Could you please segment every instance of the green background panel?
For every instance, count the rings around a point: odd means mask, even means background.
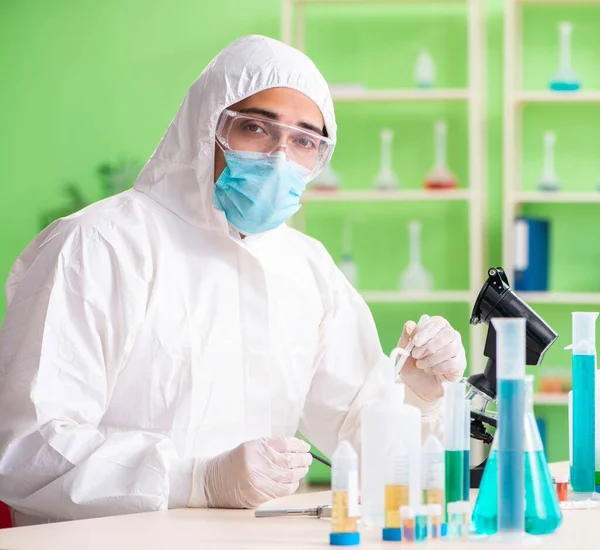
[[[280,37],[280,0],[263,0],[249,4],[245,0],[149,2],[145,0],[63,1],[0,1],[0,66],[4,74],[0,88],[1,183],[0,218],[0,280],[4,280],[15,258],[40,229],[40,214],[63,203],[64,182],[76,181],[91,202],[102,195],[95,174],[97,165],[123,158],[145,161],[152,153],[192,81],[219,50],[239,35],[257,33]],[[307,6],[307,50],[332,84],[361,83],[374,88],[411,87],[414,61],[421,47],[427,47],[436,59],[439,87],[463,87],[467,83],[465,6],[436,6],[380,5]],[[361,290],[393,290],[407,261],[407,223],[414,218],[423,222],[423,264],[433,274],[436,290],[460,290],[468,287],[468,221],[465,203],[431,203],[423,204],[311,204],[306,207],[307,231],[324,242],[336,260],[340,258],[342,221],[350,217],[356,218],[354,252],[360,271]],[[418,189],[433,161],[433,123],[445,118],[449,125],[448,160],[462,187],[468,184],[466,105],[446,102],[437,104],[338,104],[340,139],[333,163],[347,189],[369,189],[379,166],[379,133],[382,127],[394,129],[393,165],[405,189]],[[542,135],[547,130],[557,131],[557,170],[566,190],[593,190],[600,177],[600,158],[596,152],[599,134],[600,107],[588,105],[540,105],[524,107],[522,188],[533,189],[541,171]],[[587,89],[600,88],[599,7],[533,7],[525,9],[524,85],[527,90],[544,90],[556,67],[558,54],[557,22],[567,19],[575,22],[573,64]],[[590,233],[600,216],[600,205],[528,206],[524,212],[552,220],[551,289],[565,291],[599,291],[599,247]],[[502,80],[503,0],[486,0],[488,139],[487,241],[489,265],[501,265],[503,84]],[[465,304],[375,304],[372,308],[385,350],[393,348],[405,320],[425,313],[446,315],[468,341],[469,307]],[[570,356],[561,348],[570,342],[570,305],[535,307],[562,335],[544,364],[569,366]],[[548,452],[551,460],[566,459],[566,407],[538,407],[538,412],[548,423]],[[0,319],[5,306],[0,300]]]

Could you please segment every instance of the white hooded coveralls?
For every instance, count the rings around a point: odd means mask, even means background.
[[[202,483],[202,461],[248,440],[271,436],[293,436],[298,429],[328,456],[342,437],[357,443],[359,410],[376,398],[386,378],[381,372],[390,366],[382,351],[371,313],[357,292],[350,286],[321,244],[286,226],[243,240],[230,228],[222,212],[212,207],[215,127],[222,110],[255,93],[273,87],[291,87],[312,99],[322,112],[329,137],[335,140],[336,130],[332,102],[326,82],[307,56],[274,40],[256,36],[239,39],[218,55],[191,87],[179,111],[131,190],[93,205],[50,226],[33,241],[15,263],[6,287],[8,310],[0,335],[0,499],[15,509],[16,524],[161,510],[189,505],[193,466],[198,464],[195,483]]]

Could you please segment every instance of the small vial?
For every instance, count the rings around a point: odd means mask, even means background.
[[[401,541],[401,530],[400,509],[409,504],[409,457],[408,452],[402,441],[398,440],[394,452],[394,456],[390,463],[390,468],[385,477],[386,481],[385,488],[385,524],[382,533],[382,539],[386,541]]]
[[[331,483],[332,491],[332,529],[330,535],[330,545],[337,546],[350,546],[360,544],[360,536],[358,529],[359,506],[358,501],[358,456],[349,441],[341,441],[332,457]]]
[[[402,525],[402,538],[404,542],[415,542],[415,509],[411,506],[402,506],[400,509],[400,514]]]
[[[440,539],[442,535],[441,531],[442,523],[442,511],[443,513],[442,505],[438,504],[429,504],[427,507],[428,525],[427,529],[428,531],[428,536],[431,540],[435,540]]]
[[[427,526],[428,520],[428,509],[426,505],[422,505],[415,508],[415,540],[418,542],[423,542],[427,540],[428,534],[428,530]]]
[[[469,517],[470,511],[470,506],[469,502],[463,501],[456,501],[448,504],[448,539],[455,540],[466,539],[468,534]]]
[[[569,480],[568,475],[564,474],[563,475],[559,475],[554,478],[555,486],[559,502],[566,502],[568,499],[568,488]]]

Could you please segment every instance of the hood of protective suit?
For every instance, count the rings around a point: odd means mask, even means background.
[[[220,115],[224,109],[266,89],[284,87],[299,91],[314,101],[322,113],[328,135],[335,143],[336,127],[332,99],[327,83],[312,61],[301,52],[276,40],[262,36],[246,36],[235,41],[216,56],[190,88],[179,110],[150,160],[144,168],[135,184],[136,189],[148,195],[181,218],[200,227],[228,231],[228,224],[223,212],[212,207],[214,179],[215,132]]]

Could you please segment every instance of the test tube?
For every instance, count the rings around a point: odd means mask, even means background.
[[[389,463],[389,470],[386,474],[385,491],[385,525],[382,531],[382,539],[386,541],[398,541],[402,540],[401,531],[400,508],[409,504],[409,456],[408,451],[402,440],[398,439],[393,452],[393,456]]]
[[[595,325],[598,316],[598,312],[573,312],[572,317],[572,361],[573,403],[572,408],[573,460],[571,480],[571,485],[575,493],[593,494],[595,490],[595,375],[596,366]]]
[[[596,492],[600,492],[600,376],[596,376],[595,383],[595,488]]]
[[[465,387],[461,382],[451,383],[447,382],[443,384],[444,390],[444,429],[445,467],[445,495],[447,503],[463,500],[464,484],[464,441],[465,419],[467,404],[465,397]]]
[[[569,443],[569,476],[571,479],[573,472],[573,410],[573,392],[569,390],[568,397],[568,421]]]
[[[424,505],[420,505],[415,508],[415,542],[426,542],[428,535],[428,507]]]
[[[470,436],[471,422],[471,418],[470,401],[467,401],[465,408],[465,427],[463,445],[463,489],[462,501],[470,501],[470,450],[471,440]]]
[[[525,338],[526,320],[522,318],[498,319],[491,320],[496,333],[498,415],[498,493],[498,533],[496,537],[510,540],[525,536],[525,451],[524,447],[525,437],[524,429],[525,403]]]
[[[463,501],[457,501],[455,502],[448,503],[448,538],[453,540],[466,539],[468,534],[468,530],[470,511],[470,506],[469,502]]]
[[[402,523],[402,538],[404,542],[415,542],[415,508],[409,505],[400,507],[400,515]]]
[[[360,536],[358,529],[359,506],[358,501],[358,456],[349,441],[341,441],[332,457],[331,481],[332,491],[332,527],[330,535],[330,545],[337,546],[350,546],[360,544]]]
[[[435,540],[441,538],[442,515],[443,509],[442,505],[438,504],[427,504],[428,518],[428,535],[430,539]]]
[[[437,504],[443,506],[445,505],[445,454],[444,447],[436,436],[432,434],[429,435],[422,448],[423,466],[423,504]]]
[[[557,495],[559,502],[563,502],[567,501],[568,497],[568,492],[569,476],[566,474],[563,474],[555,476],[554,481]]]

